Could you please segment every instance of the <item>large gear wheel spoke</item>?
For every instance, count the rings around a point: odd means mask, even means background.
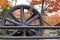
[[[4,19],[15,24],[19,25],[19,23],[15,21],[8,18],[6,18]]]
[[[37,16],[39,15],[36,15],[30,19],[29,17],[29,20],[26,21],[27,24],[29,24],[34,20],[39,17]]]
[[[19,21],[11,12],[10,15],[15,21],[19,22]]]

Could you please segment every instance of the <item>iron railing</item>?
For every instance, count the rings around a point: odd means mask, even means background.
[[[0,36],[0,39],[60,39],[60,36]],[[52,27],[48,26],[49,27],[45,26],[0,26],[0,29],[38,29],[36,28],[41,29],[60,29],[60,26],[54,27],[53,25]]]

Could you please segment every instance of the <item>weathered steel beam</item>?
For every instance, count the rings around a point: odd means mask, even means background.
[[[0,39],[60,39],[60,36],[0,36]]]
[[[0,29],[38,29],[36,28],[41,29],[60,29],[60,26],[0,26]]]

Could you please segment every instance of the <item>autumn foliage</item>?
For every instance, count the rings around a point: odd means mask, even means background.
[[[5,7],[7,3],[6,0],[0,0],[0,5],[1,7]]]
[[[7,7],[11,7],[13,5],[11,3],[6,0],[0,0],[0,4],[1,8]]]
[[[43,11],[48,11],[43,13],[45,14],[42,15],[44,20],[49,24],[53,26],[54,25],[55,25],[60,22],[60,16],[58,12],[56,11],[60,10],[60,6],[59,3],[60,5],[60,0],[53,1],[49,0],[45,0],[44,2],[45,4],[49,4],[47,9]],[[31,0],[33,1],[29,3],[33,6],[39,4],[41,4],[42,0]],[[55,11],[55,14],[50,16],[48,16],[49,14],[47,13],[49,13],[53,14]]]

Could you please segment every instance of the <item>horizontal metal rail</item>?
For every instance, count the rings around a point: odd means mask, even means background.
[[[60,39],[60,36],[55,36],[57,37],[53,36],[0,36],[0,39]]]
[[[36,28],[41,29],[60,29],[60,26],[0,26],[0,29],[38,29]]]
[[[60,39],[60,36],[0,36],[0,39]],[[60,26],[55,26],[57,27],[51,26],[0,26],[0,29],[37,29],[35,28],[44,29],[60,29]]]

